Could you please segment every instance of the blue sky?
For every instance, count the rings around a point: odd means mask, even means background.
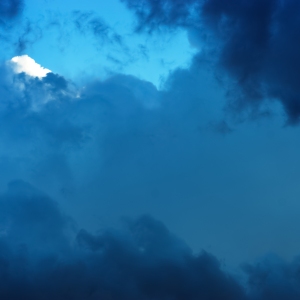
[[[130,74],[152,82],[159,88],[161,83],[168,75],[170,71],[179,67],[188,66],[195,51],[189,43],[186,32],[179,30],[158,35],[146,36],[134,33],[135,23],[131,12],[119,1],[104,2],[92,1],[85,3],[78,1],[67,2],[62,8],[60,1],[29,1],[24,12],[24,17],[36,22],[35,27],[43,26],[47,28],[46,32],[42,34],[36,29],[37,42],[22,52],[34,57],[43,65],[48,65],[53,71],[78,81],[83,76],[96,76],[103,78],[112,72]],[[95,34],[89,24],[82,24],[80,29],[76,28],[76,20],[87,23],[92,20],[101,20],[107,27],[107,37]],[[122,36],[122,42],[112,41],[114,35]],[[45,55],[50,51],[51,55]]]
[[[216,299],[259,300],[300,299],[299,267],[300,187],[299,137],[300,103],[299,17],[300,5],[296,0],[227,0],[148,0],[74,1],[0,0],[0,196],[0,297],[4,299],[140,299],[147,300]]]

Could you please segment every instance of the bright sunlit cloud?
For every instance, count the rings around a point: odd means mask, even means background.
[[[35,77],[42,78],[46,76],[46,74],[52,71],[43,67],[39,64],[35,62],[36,61],[27,55],[23,55],[21,56],[16,56],[11,59],[13,70],[17,73],[21,73],[23,72],[30,76]]]

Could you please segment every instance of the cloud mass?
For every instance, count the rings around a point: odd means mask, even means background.
[[[166,0],[156,1],[148,0],[142,1],[124,0],[128,7],[134,11],[138,18],[140,28],[158,29],[159,27],[174,28],[180,27],[186,29],[202,50],[194,63],[198,63],[208,59],[213,60],[219,77],[223,77],[230,95],[229,102],[230,109],[240,112],[245,109],[255,112],[267,101],[279,101],[285,110],[289,124],[297,124],[300,116],[299,87],[297,80],[299,76],[299,33],[300,25],[298,15],[300,9],[298,1],[294,0],[278,1],[279,0],[253,1],[232,0],[226,2],[219,0],[210,0],[204,1],[192,0],[188,1]],[[208,50],[203,52],[203,48]],[[226,81],[227,76],[230,80]]]
[[[21,56],[16,56],[11,59],[12,66],[14,71],[17,73],[21,73],[23,72],[28,75],[33,77],[37,77],[41,79],[41,78],[46,76],[47,74],[51,72],[50,70],[43,67],[35,62],[32,58],[27,55],[23,55]]]
[[[69,216],[62,213],[57,203],[25,182],[15,181],[10,183],[7,190],[0,198],[1,217],[0,226],[0,261],[1,269],[0,296],[5,299],[131,299],[201,299],[256,300],[283,299],[292,300],[300,297],[299,266],[298,259],[289,264],[274,256],[267,257],[256,264],[248,264],[243,267],[248,280],[244,284],[234,276],[224,271],[219,261],[209,253],[193,254],[186,244],[175,236],[160,222],[146,215],[134,220],[126,220],[122,230],[106,230],[99,234],[92,234],[83,229],[78,230]]]
[[[67,3],[43,2],[50,6],[47,16],[30,2],[0,0],[1,40],[6,43],[0,55],[0,299],[34,299],[209,300],[292,300],[300,298],[299,227],[299,130],[298,123],[300,114],[298,76],[299,5],[297,1],[187,0],[125,0],[121,2],[135,14],[119,15],[121,24],[110,22],[112,12],[92,1],[95,8],[84,12],[81,2]],[[155,54],[160,65],[168,64],[153,48],[166,47],[171,34],[181,32],[195,49],[189,65],[171,70],[158,89],[153,82],[143,80],[143,74],[154,72],[159,77],[161,68],[146,69],[136,65],[136,55],[143,53],[145,61]],[[79,61],[95,66],[92,73],[86,70],[72,78],[54,69],[66,58],[76,67]],[[123,71],[104,70],[101,59],[114,60]],[[74,57],[62,46],[60,56],[54,50],[60,45],[72,45]],[[178,46],[170,52],[170,58],[180,56],[182,47]],[[90,46],[96,47],[96,56],[90,59]],[[130,71],[129,62],[137,68],[135,73]],[[292,126],[282,128],[284,121]],[[247,118],[253,122],[238,122]],[[17,46],[17,54],[11,54]],[[132,75],[141,72],[141,77]],[[28,26],[18,30],[27,22]]]

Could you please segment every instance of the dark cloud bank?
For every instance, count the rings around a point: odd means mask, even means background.
[[[234,0],[227,1],[217,0],[158,0],[146,0],[142,1],[130,0],[123,0],[137,15],[139,21],[138,30],[146,29],[152,31],[161,27],[173,29],[180,27],[184,28],[188,31],[192,44],[201,48],[201,53],[194,59],[194,65],[201,67],[205,61],[213,61],[213,67],[228,89],[230,101],[228,107],[232,110],[240,113],[244,110],[250,110],[252,114],[259,114],[262,104],[278,100],[282,105],[286,113],[289,124],[297,124],[300,116],[299,83],[300,62],[299,57],[300,45],[299,41],[300,23],[299,15],[300,7],[299,0],[267,0],[263,1],[257,0],[252,1]]]
[[[10,183],[7,190],[0,198],[0,299],[167,299],[217,299],[240,300],[299,299],[300,294],[299,261],[286,263],[277,258],[271,257],[256,264],[243,266],[247,280],[243,285],[240,280],[225,272],[216,258],[207,252],[194,255],[186,244],[169,232],[163,224],[146,215],[133,221],[126,221],[124,230],[106,230],[97,234],[92,234],[82,229],[78,231],[73,221],[61,211],[57,203],[25,182],[15,181]]]

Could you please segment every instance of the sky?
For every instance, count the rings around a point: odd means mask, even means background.
[[[0,299],[34,299],[203,300],[292,300],[300,298],[300,241],[299,237],[300,185],[299,137],[300,129],[300,1],[294,0],[106,0],[99,1],[0,0],[0,291]]]

